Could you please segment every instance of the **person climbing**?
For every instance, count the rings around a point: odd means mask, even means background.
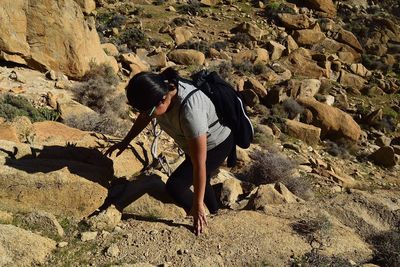
[[[201,90],[196,90],[195,86],[188,80],[181,78],[173,68],[168,68],[159,74],[151,72],[142,72],[135,75],[129,82],[126,88],[126,93],[129,104],[140,113],[125,138],[120,142],[111,146],[104,154],[110,157],[114,151],[118,150],[116,156],[120,155],[134,138],[155,118],[162,129],[171,136],[185,153],[185,159],[170,176],[166,184],[167,191],[178,205],[184,208],[187,213],[193,217],[194,234],[198,235],[204,232],[207,222],[204,203],[212,215],[218,212],[218,200],[210,183],[211,176],[223,163],[236,145],[230,129],[219,123],[214,104]],[[194,192],[189,189],[193,184]]]

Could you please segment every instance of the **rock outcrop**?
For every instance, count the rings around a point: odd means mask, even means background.
[[[361,134],[361,128],[354,120],[351,116],[337,108],[321,103],[316,100],[312,98],[298,98],[297,101],[302,105],[312,111],[313,117],[312,124],[317,127],[321,129],[321,138],[327,137],[331,138],[336,139],[343,137],[351,139],[357,141]]]
[[[19,228],[12,225],[6,225],[0,224],[0,265],[5,267],[18,266],[26,266],[39,265],[45,262],[46,257],[56,248],[56,242],[50,239]]]
[[[0,23],[2,26],[0,30],[0,52],[3,59],[21,64],[24,64],[32,68],[43,71],[49,70],[60,71],[71,77],[79,77],[89,70],[89,63],[92,61],[99,63],[109,63],[116,71],[118,67],[114,57],[108,57],[100,46],[99,38],[94,25],[85,21],[82,11],[78,4],[72,0],[52,0],[38,1],[18,0],[14,1],[8,0],[3,0],[0,9]]]

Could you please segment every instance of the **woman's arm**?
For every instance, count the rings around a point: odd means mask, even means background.
[[[193,221],[195,235],[198,235],[202,233],[207,225],[206,216],[204,206],[204,198],[206,183],[206,167],[207,145],[207,137],[205,134],[198,137],[188,140],[189,149],[189,153],[192,161],[193,169],[193,177],[194,195],[192,208],[191,213],[193,215],[194,223]]]
[[[128,133],[122,141],[110,147],[104,154],[104,155],[108,156],[112,156],[112,153],[117,149],[119,150],[115,156],[119,156],[126,148],[133,139],[149,124],[152,118],[148,116],[144,113],[140,113],[133,125]]]

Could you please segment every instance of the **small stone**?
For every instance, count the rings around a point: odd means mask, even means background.
[[[57,81],[55,84],[55,88],[59,89],[63,89],[67,88],[68,84],[67,86],[67,81]]]
[[[169,6],[168,8],[167,6],[167,11],[174,12],[176,12],[176,10],[173,6]]]
[[[338,193],[342,192],[342,188],[339,186],[335,186],[331,187],[331,192],[334,193]]]
[[[120,250],[116,244],[112,244],[107,250],[105,254],[106,256],[113,257],[117,257],[119,255],[120,251]]]
[[[21,74],[14,71],[12,71],[9,77],[9,78],[17,81],[21,83],[26,83],[26,78]]]
[[[120,223],[122,214],[121,213],[114,205],[112,205],[105,210],[101,212],[96,216],[91,217],[89,221],[92,230],[106,230],[111,231]]]
[[[152,235],[157,235],[158,233],[158,231],[157,230],[153,230],[149,233]]]
[[[118,233],[123,232],[123,229],[121,227],[117,226],[114,228],[114,231]]]
[[[57,247],[62,248],[68,246],[68,242],[63,241],[58,243],[57,242]]]
[[[83,241],[83,242],[92,240],[96,239],[96,238],[98,234],[97,230],[96,232],[85,232],[81,233],[81,241]]]
[[[51,80],[56,81],[57,79],[57,75],[55,71],[54,70],[50,70],[45,73],[46,78]]]

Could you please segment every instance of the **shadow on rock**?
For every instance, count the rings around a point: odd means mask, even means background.
[[[99,210],[101,211],[107,209],[110,205],[114,205],[119,210],[125,214],[122,216],[137,216],[150,219],[159,218],[173,218],[185,216],[185,211],[181,208],[175,205],[166,190],[165,184],[160,175],[154,174],[149,175],[143,174],[136,177],[135,180],[130,181],[125,179],[113,180],[106,199],[103,206]],[[99,212],[95,212],[94,216]]]
[[[28,173],[47,173],[59,170],[63,168],[68,168],[69,172],[97,183],[107,188],[114,177],[113,161],[102,154],[101,152],[94,148],[79,147],[67,145],[68,146],[44,146],[43,149],[32,149],[32,155],[25,156],[19,159],[16,159],[10,155],[6,160],[5,165],[9,166],[16,169],[22,170]]]

